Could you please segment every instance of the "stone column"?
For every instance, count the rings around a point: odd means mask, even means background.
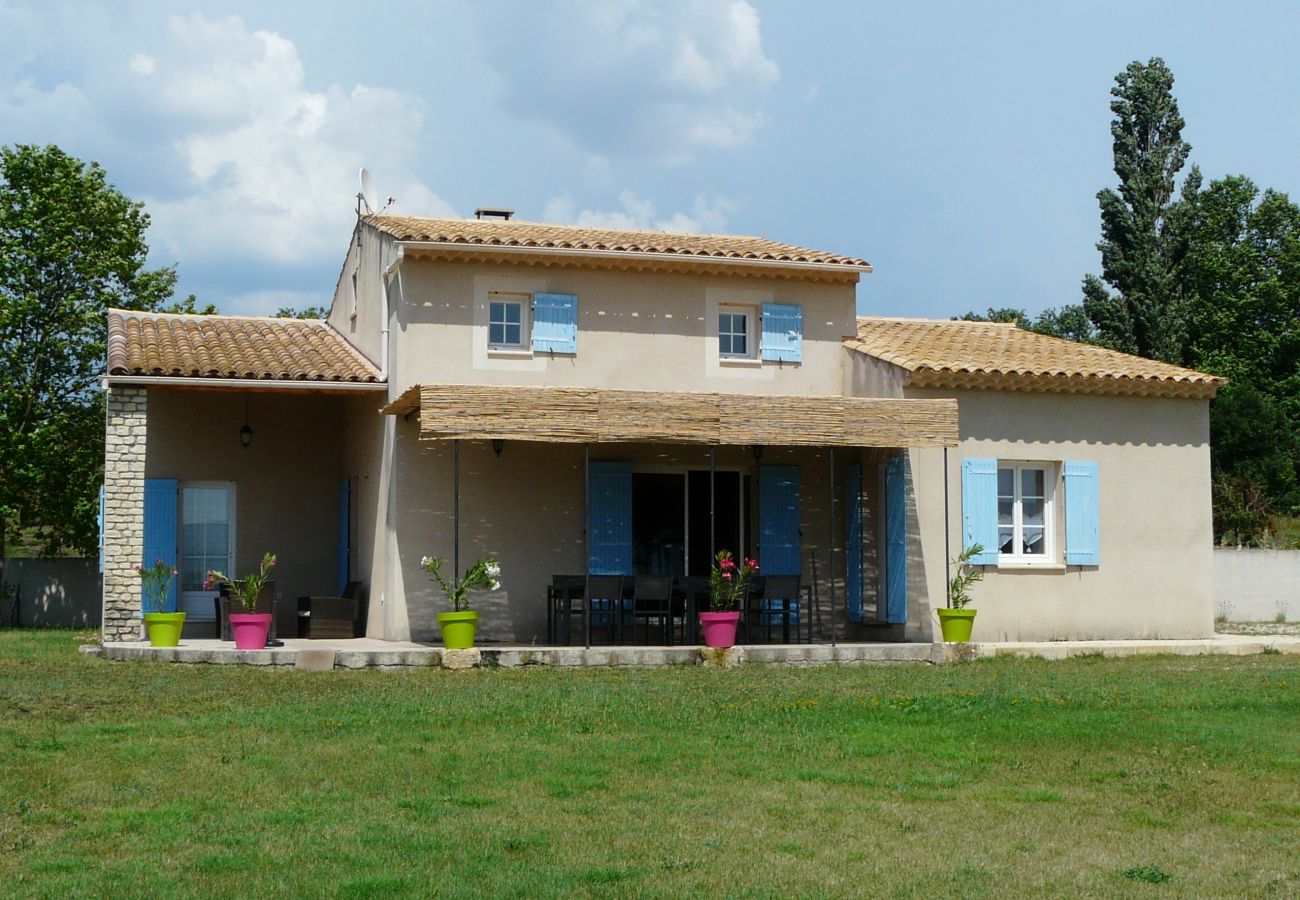
[[[104,556],[102,627],[102,642],[135,641],[142,639],[140,578],[134,567],[142,562],[143,546],[144,489],[147,428],[147,392],[144,388],[110,387],[106,403]]]

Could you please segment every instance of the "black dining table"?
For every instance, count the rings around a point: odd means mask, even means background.
[[[547,622],[548,640],[553,644],[569,645],[571,641],[571,617],[574,612],[581,612],[585,616],[611,612],[603,609],[585,611],[582,606],[585,593],[586,575],[555,575],[547,591]],[[678,576],[673,579],[674,614],[683,618],[683,639],[687,645],[700,644],[699,612],[708,611],[710,599],[710,580],[708,576]],[[763,576],[754,576],[750,581],[748,596],[751,607],[754,600],[761,600],[763,595]],[[626,603],[633,595],[636,575],[623,575],[623,598]]]

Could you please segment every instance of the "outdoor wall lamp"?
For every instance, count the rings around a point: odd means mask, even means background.
[[[500,457],[503,451],[505,443],[505,439],[491,439],[491,448],[498,458]]]
[[[248,402],[246,399],[245,418],[245,422],[238,432],[240,442],[242,447],[246,450],[250,447],[253,435],[253,430],[248,423]]]
[[[764,450],[764,446],[761,444],[756,444],[751,446],[751,452],[756,462],[761,460]]]

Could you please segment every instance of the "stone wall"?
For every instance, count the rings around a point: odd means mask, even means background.
[[[112,387],[107,396],[105,470],[105,499],[102,640],[106,642],[140,640],[142,636],[139,576],[135,569],[143,555],[143,515],[147,425],[147,390],[140,388]]]

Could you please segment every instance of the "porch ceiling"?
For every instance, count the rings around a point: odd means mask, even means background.
[[[419,414],[421,440],[480,440],[501,439],[564,443],[659,442],[716,445],[772,444],[779,445],[874,447],[951,447],[958,442],[958,412],[956,400],[884,399],[634,391],[580,388],[466,385],[414,385],[381,411],[393,415]]]

